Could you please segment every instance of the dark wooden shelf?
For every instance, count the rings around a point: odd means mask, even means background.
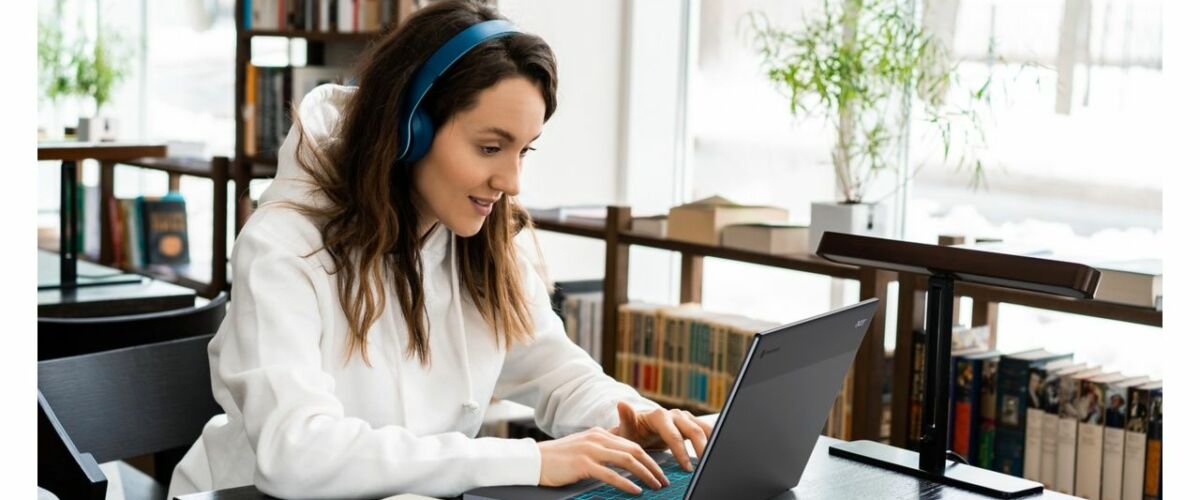
[[[1162,327],[1162,311],[1150,308],[1094,300],[1076,299],[1033,292],[966,283],[961,283],[956,286],[956,293],[963,296],[969,296],[976,300],[995,303],[1005,303],[1055,311],[1089,316],[1157,327]]]
[[[151,266],[147,267],[137,266],[121,266],[122,271],[138,274],[192,289],[201,294],[208,292],[213,288],[211,262],[193,262],[189,264],[174,266]],[[227,264],[226,276],[231,275]],[[228,283],[224,283],[222,288],[228,288]]]
[[[239,30],[239,36],[244,39],[256,37],[275,37],[296,38],[322,42],[332,42],[363,43],[371,41],[379,37],[384,32],[355,32],[351,33],[343,32],[310,31],[300,30],[270,30],[254,29],[252,30]]]
[[[544,229],[550,231],[564,233],[582,237],[595,238],[603,240],[605,237],[605,229],[602,222],[597,225],[572,222],[564,222],[555,220],[535,218],[533,220],[535,229]]]
[[[619,243],[649,247],[679,252],[696,256],[711,257],[830,276],[845,279],[858,279],[860,275],[860,268],[831,262],[811,254],[766,254],[738,249],[649,236],[622,230],[619,234]],[[534,228],[586,237],[601,239],[605,239],[605,229],[602,221],[596,225],[579,222],[563,222],[552,220],[534,218]]]
[[[670,250],[692,255],[717,258],[805,272],[852,280],[860,278],[860,268],[831,262],[811,254],[766,254],[738,249],[642,235],[626,231],[619,234],[619,242],[624,243]]]

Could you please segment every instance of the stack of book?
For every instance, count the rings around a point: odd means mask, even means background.
[[[1074,361],[1072,354],[1060,354],[1038,349],[1009,354],[977,348],[956,350],[952,355],[953,377],[949,429],[951,449],[976,466],[1044,483],[1048,489],[1092,499],[1161,498],[1162,460],[1162,383],[1143,376],[1132,377]],[[912,406],[919,409],[919,392],[914,388]],[[916,436],[910,431],[910,446],[917,448]],[[920,413],[916,413],[914,428],[919,431]]]
[[[350,33],[359,32],[377,32],[394,26],[399,18],[401,2],[394,0],[244,0],[243,22],[245,29],[270,30],[295,30]]]
[[[564,320],[564,329],[567,337],[586,351],[596,362],[600,363],[602,354],[603,322],[603,280],[567,281],[556,282],[551,300],[553,309]]]
[[[720,313],[704,310],[696,302],[673,306],[634,302],[619,306],[617,329],[617,379],[632,386],[645,395],[663,403],[712,412],[720,412],[755,333],[774,327],[779,324],[738,315]]]
[[[536,219],[558,222],[568,222],[597,225],[602,225],[607,216],[607,205],[583,204],[585,205],[574,205],[538,208],[526,208],[527,212]]]
[[[187,232],[186,202],[180,194],[172,192],[162,197],[139,196],[133,199],[111,199],[109,212],[113,253],[113,264],[122,268],[141,268],[153,265],[175,266],[189,263],[189,248]]]
[[[276,67],[248,65],[246,73],[245,98],[242,114],[245,125],[243,139],[247,154],[254,155],[261,153],[268,157],[274,158],[291,126],[291,111],[293,103],[298,105],[305,95],[317,86],[327,83],[345,83],[349,70],[341,67],[308,66],[298,67]]]

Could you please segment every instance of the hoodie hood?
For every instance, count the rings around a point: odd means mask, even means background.
[[[421,248],[421,261],[426,271],[449,265],[451,317],[446,324],[451,331],[431,331],[429,335],[449,335],[456,346],[455,351],[463,379],[462,409],[475,415],[481,411],[481,406],[473,397],[464,315],[456,259],[446,257],[455,255],[454,249],[456,242],[444,224],[437,222],[432,232]],[[259,207],[288,202],[320,207],[327,206],[329,200],[319,192],[313,179],[300,165],[296,157],[299,153],[299,131],[294,125],[279,148],[276,175],[259,200]],[[353,96],[357,87],[325,84],[315,88],[306,95],[298,107],[298,115],[307,139],[324,148],[332,142],[345,107]],[[432,321],[426,309],[427,325],[442,324]]]

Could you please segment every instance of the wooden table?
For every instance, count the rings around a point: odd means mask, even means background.
[[[166,145],[160,144],[105,142],[43,142],[38,144],[38,160],[61,160],[60,207],[60,286],[64,289],[73,289],[80,285],[77,279],[77,264],[76,247],[78,243],[77,234],[79,221],[77,191],[78,167],[77,163],[85,159],[94,159],[102,161],[119,161],[142,157],[161,157],[166,155]],[[100,203],[100,221],[107,221],[109,217],[107,203]],[[113,182],[111,178],[101,180],[101,184]]]
[[[794,489],[773,498],[779,500],[817,498],[828,498],[953,499],[982,499],[987,497],[955,488],[873,467],[853,461],[830,456],[827,451],[830,445],[842,441],[825,436],[820,436],[799,483]],[[257,500],[274,498],[261,493],[253,486],[242,487],[180,496],[178,500]],[[1057,492],[1047,491],[1041,495],[1022,498],[1058,499],[1075,498]]]
[[[144,313],[194,307],[196,294],[194,290],[138,275],[124,273],[120,270],[87,262],[78,262],[80,286],[72,288],[54,286],[59,280],[58,258],[51,252],[38,250],[38,317],[94,317]]]

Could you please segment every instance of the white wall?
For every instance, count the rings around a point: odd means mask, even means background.
[[[500,0],[499,11],[523,28],[546,39],[556,54],[559,66],[558,110],[545,127],[534,152],[526,158],[520,197],[527,207],[584,204],[627,204],[636,215],[664,212],[673,202],[673,143],[678,66],[680,1],[646,2],[614,0],[594,2],[566,2],[546,0]],[[602,278],[604,273],[604,244],[599,241],[543,231],[537,234],[551,280]],[[679,260],[670,253],[634,247],[630,255],[630,297],[666,301],[678,288],[672,286]],[[521,237],[521,244],[530,249],[528,235]]]

